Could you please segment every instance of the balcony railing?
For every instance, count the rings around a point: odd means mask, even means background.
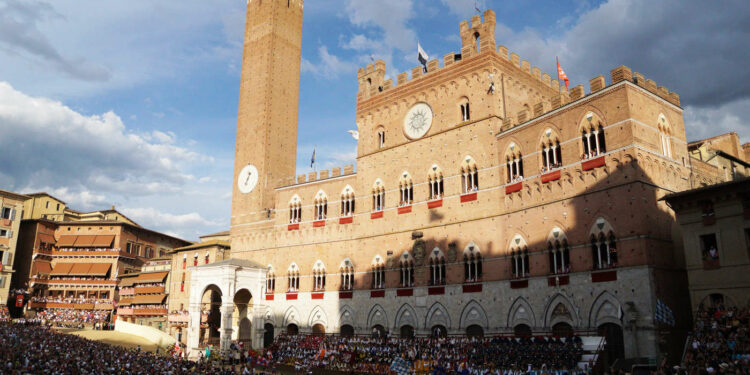
[[[109,310],[113,309],[113,305],[110,303],[78,303],[56,302],[29,302],[29,308],[52,309],[60,308],[61,309],[68,309],[91,310]]]
[[[189,323],[190,319],[189,313],[185,312],[183,313],[170,313],[168,316],[168,322],[173,323]]]
[[[133,315],[166,315],[167,313],[167,309],[165,308],[134,308],[133,311]]]
[[[135,286],[134,290],[136,294],[153,294],[164,293],[166,287],[162,286],[153,286],[141,287]]]
[[[43,285],[111,285],[113,286],[117,284],[117,280],[101,279],[102,280],[80,279],[44,279],[32,278],[30,285],[36,284]]]

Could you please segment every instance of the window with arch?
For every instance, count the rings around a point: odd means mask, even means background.
[[[378,142],[378,148],[384,148],[385,146],[385,130],[383,126],[379,126],[377,130]]]
[[[430,274],[429,285],[445,285],[446,281],[446,268],[445,257],[443,253],[440,249],[436,247],[430,256],[429,264],[430,270]]]
[[[581,125],[583,152],[582,159],[592,158],[600,155],[606,152],[606,147],[604,127],[602,122],[596,114],[589,112],[585,117]]]
[[[672,157],[671,146],[671,127],[668,122],[666,118],[663,114],[660,114],[658,120],[658,129],[659,129],[662,152],[664,155],[670,158]]]
[[[384,289],[386,284],[385,273],[385,264],[383,260],[380,256],[376,256],[373,260],[371,274],[372,272],[371,285],[371,289]]]
[[[541,149],[542,163],[542,173],[558,168],[562,167],[562,156],[560,143],[557,135],[550,129],[545,130],[545,136],[542,141]]]
[[[354,269],[353,265],[349,259],[345,259],[342,263],[340,267],[341,281],[341,289],[346,291],[354,289]]]
[[[400,197],[400,201],[399,206],[407,206],[413,204],[413,184],[411,176],[408,172],[403,172],[400,179],[399,183]]]
[[[269,264],[266,279],[266,293],[273,293],[275,290],[275,275],[273,267]]]
[[[469,121],[471,117],[470,116],[470,107],[468,98],[464,97],[459,101],[459,106],[461,118],[461,122]]]
[[[355,209],[355,196],[353,188],[348,185],[341,191],[341,216],[353,216]]]
[[[377,179],[373,185],[372,196],[373,201],[372,206],[372,211],[382,211],[385,206],[385,188],[381,179]]]
[[[198,266],[198,253],[195,253],[193,259],[193,266]]]
[[[569,253],[570,251],[567,239],[564,233],[558,228],[554,228],[548,239],[548,243],[549,265],[551,274],[566,274],[570,272],[570,257]]]
[[[204,255],[204,260],[205,264],[209,264],[210,260],[210,256],[209,252],[206,252],[205,257]]]
[[[400,268],[400,286],[405,287],[414,287],[414,260],[408,252],[405,252],[401,257],[399,262]]]
[[[315,220],[325,220],[327,217],[327,195],[323,191],[319,191],[316,195],[314,203],[315,205],[315,210],[314,214],[315,216]]]
[[[523,157],[520,149],[515,143],[511,143],[506,153],[506,161],[507,183],[511,183],[516,182],[523,180]]]
[[[302,219],[302,202],[299,196],[295,194],[290,201],[289,206],[289,223],[292,224],[300,223]]]
[[[429,193],[429,200],[441,199],[444,195],[444,191],[443,176],[442,171],[437,165],[433,165],[430,170],[428,175]]]
[[[618,262],[616,244],[616,237],[612,228],[607,221],[602,218],[599,218],[592,229],[590,236],[592,253],[592,258],[594,266],[594,269],[606,269],[616,267]]]
[[[478,175],[478,169],[476,163],[472,157],[466,156],[463,161],[461,165],[462,189],[462,193],[466,194],[467,193],[478,191],[479,184]]]
[[[297,292],[299,289],[299,270],[298,266],[293,262],[288,269],[287,273],[288,277],[288,292]]]
[[[528,248],[526,243],[522,236],[516,235],[511,242],[510,250],[511,270],[512,276],[515,278],[524,278],[529,276],[529,261]]]
[[[326,276],[326,272],[324,264],[320,260],[315,263],[313,270],[313,291],[321,291],[325,290]]]
[[[472,282],[481,281],[482,273],[482,257],[479,248],[475,244],[471,243],[464,249],[464,260],[465,282]]]

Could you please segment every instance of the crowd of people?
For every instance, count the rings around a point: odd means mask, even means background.
[[[11,318],[10,317],[9,311],[7,306],[0,306],[0,322],[9,322]]]
[[[51,297],[53,296],[48,296],[42,297],[38,296],[34,296],[30,298],[30,302],[49,303],[64,303],[87,304],[112,304],[112,301],[107,299],[86,298],[82,297],[70,297],[64,298],[61,296]]]
[[[696,315],[694,331],[690,340],[683,364],[683,368],[689,373],[704,374],[747,374],[750,370],[750,310],[746,308],[726,308],[721,305],[713,307],[700,307]]]
[[[110,315],[108,311],[85,310],[67,309],[44,309],[35,311],[27,318],[31,321],[47,325],[53,325],[59,327],[78,328],[88,324],[96,327],[101,327],[110,321]]]
[[[235,374],[250,374],[248,367],[226,367],[209,361],[193,362],[170,356],[161,356],[136,349],[127,349],[56,332],[43,326],[32,324],[22,324],[0,323],[0,373],[5,374],[122,374],[126,375],[159,374],[173,375],[192,374],[226,375]]]
[[[453,372],[479,374],[506,374],[510,372],[523,373],[533,371],[577,373],[577,365],[583,354],[581,339],[574,337],[566,339],[550,338],[447,338],[378,338],[292,335],[280,335],[269,349],[268,354],[275,364],[293,366],[297,369],[322,368],[336,371],[370,373],[389,373],[394,360],[405,363],[414,371],[426,373],[449,373]]]

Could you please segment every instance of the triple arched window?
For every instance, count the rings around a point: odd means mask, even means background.
[[[299,196],[295,195],[291,200],[289,205],[290,209],[289,214],[289,223],[292,224],[300,223],[302,219],[302,202]]]
[[[323,191],[319,191],[315,198],[314,204],[315,208],[314,217],[315,220],[325,220],[327,217],[327,195]]]
[[[482,257],[479,249],[474,243],[470,243],[464,251],[464,260],[465,282],[475,282],[481,280],[482,272]]]
[[[399,184],[400,195],[399,206],[404,206],[411,205],[414,199],[412,178],[408,172],[403,172],[400,179]]]
[[[321,291],[325,290],[326,278],[326,272],[325,267],[321,261],[317,261],[313,268],[313,291]]]
[[[522,236],[516,235],[512,240],[510,245],[511,267],[511,273],[514,278],[523,278],[529,276],[529,258],[527,245]]]
[[[349,259],[345,259],[342,263],[340,267],[341,281],[341,290],[353,290],[354,286],[354,269],[353,265]]]
[[[287,272],[288,286],[288,292],[297,292],[299,289],[299,269],[295,263],[292,263],[289,267]]]
[[[373,198],[372,209],[374,211],[382,211],[385,206],[385,188],[383,182],[378,178],[373,185],[372,198]]]
[[[471,119],[470,112],[470,107],[469,103],[468,98],[465,97],[461,99],[459,103],[460,115],[461,122],[469,121]]]
[[[446,269],[445,256],[439,248],[435,248],[430,256],[429,264],[430,270],[430,274],[429,285],[444,285],[446,282]]]
[[[562,167],[562,155],[560,143],[558,139],[551,129],[547,129],[545,133],[546,137],[542,141],[541,149],[542,163],[542,173],[554,169]]]
[[[599,218],[592,228],[590,235],[592,254],[592,258],[594,269],[604,269],[616,267],[618,262],[616,241],[616,237],[612,228],[606,220],[602,218]]]
[[[550,238],[548,241],[549,265],[551,274],[565,274],[570,272],[570,263],[569,246],[567,240],[564,235],[559,238]]]
[[[512,142],[506,153],[506,177],[507,183],[511,183],[521,181],[523,178],[523,157],[521,151],[519,147]]]
[[[341,197],[341,216],[352,216],[355,211],[355,196],[353,188],[348,185],[342,190]]]
[[[406,252],[401,256],[400,263],[400,285],[403,287],[414,287],[414,260],[408,252]]]
[[[441,199],[444,195],[444,191],[443,176],[442,171],[437,165],[433,165],[428,173],[429,195],[429,200]]]
[[[385,265],[382,258],[380,256],[376,256],[372,263],[372,276],[371,289],[384,289],[386,284],[385,273]]]
[[[596,157],[606,152],[605,132],[601,121],[598,116],[590,112],[589,112],[584,119],[581,127],[583,151],[582,159],[586,159]]]
[[[478,190],[479,186],[479,180],[478,169],[476,163],[472,157],[468,156],[463,160],[461,167],[462,187],[462,191],[464,194],[474,192]]]

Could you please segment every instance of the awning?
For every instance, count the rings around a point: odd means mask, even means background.
[[[39,236],[40,242],[45,243],[52,245],[54,245],[56,241],[52,235],[41,233],[43,234],[39,234]]]
[[[94,263],[96,264],[92,264],[90,270],[89,269],[89,274],[93,276],[106,276],[109,271],[111,267],[111,263]]]
[[[141,273],[138,277],[136,283],[147,283],[163,282],[166,277],[168,274],[168,272],[157,272],[155,273]]]
[[[118,306],[128,306],[132,304],[133,303],[133,299],[131,298],[123,298],[118,302]]]
[[[137,280],[137,277],[128,277],[126,278],[122,278],[119,283],[119,286],[122,287],[129,287],[133,285]]]
[[[111,247],[115,237],[114,235],[97,235],[94,241],[93,242],[92,247],[99,248],[109,248]]]
[[[68,235],[66,236],[61,236],[60,239],[57,244],[58,247],[72,247],[76,241],[78,236],[72,235]]]
[[[163,303],[166,298],[166,294],[158,294],[156,295],[136,295],[133,299],[132,304],[137,305],[159,305]]]
[[[52,276],[63,276],[68,275],[71,269],[74,265],[73,263],[59,263],[55,265],[50,274]]]
[[[39,261],[35,261],[32,266],[32,275],[36,275],[41,274],[48,275],[52,272],[52,267],[50,263],[48,262]]]
[[[72,267],[68,274],[68,275],[73,276],[80,276],[89,275],[89,271],[92,265],[88,263],[77,263],[72,265]]]
[[[92,247],[92,245],[96,236],[92,235],[79,235],[75,242],[74,247],[77,247],[82,248],[80,247],[87,248]]]

